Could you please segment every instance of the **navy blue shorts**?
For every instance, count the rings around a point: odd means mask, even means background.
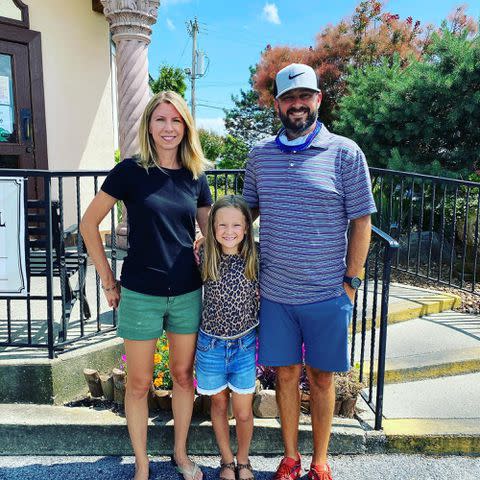
[[[348,296],[344,293],[340,296],[323,301],[300,305],[290,305],[273,302],[261,297],[260,308],[259,349],[259,363],[268,366],[288,366],[302,363],[302,343],[305,347],[305,363],[312,367],[323,371],[336,372],[349,371],[348,332],[353,310],[353,306]]]
[[[229,340],[225,340],[210,336],[200,330],[197,341],[196,353],[195,372],[197,380],[197,390],[200,394],[209,395],[214,395],[224,390],[228,387],[234,392],[242,394],[250,394],[255,392],[256,368],[255,362],[256,346],[256,331],[253,330],[238,338]]]

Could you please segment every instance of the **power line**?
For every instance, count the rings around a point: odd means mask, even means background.
[[[197,106],[200,106],[206,108],[214,109],[223,111],[225,109],[223,108],[210,105],[203,104],[201,103],[197,103]]]
[[[248,82],[234,82],[222,81],[219,81],[215,82],[210,82],[202,83],[202,88],[207,87],[212,87],[231,86],[240,86],[247,85]]]
[[[209,100],[201,99],[199,99],[199,101],[213,105],[222,106],[228,106],[224,103],[218,102]]]
[[[183,49],[180,57],[177,63],[177,67],[179,67],[184,54],[187,47],[189,43],[189,38],[188,36],[185,45]]]

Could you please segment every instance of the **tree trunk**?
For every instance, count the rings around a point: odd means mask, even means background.
[[[119,405],[124,405],[125,390],[126,378],[126,373],[119,369],[115,368],[112,370],[114,389],[114,402]]]
[[[113,378],[112,374],[108,374],[106,375],[100,375],[100,381],[103,392],[103,394],[106,400],[112,401],[114,398],[114,387]]]
[[[93,369],[85,369],[83,371],[88,387],[90,393],[92,397],[98,398],[103,396],[102,386],[100,382],[100,377],[98,371]]]

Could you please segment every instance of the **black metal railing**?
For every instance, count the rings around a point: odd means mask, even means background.
[[[378,212],[374,217],[374,224],[398,241],[400,246],[394,259],[393,269],[434,281],[439,284],[451,286],[480,296],[479,278],[480,274],[480,240],[479,236],[480,214],[480,183],[395,171],[371,168],[372,184]]]
[[[231,194],[240,194],[243,189],[244,170],[240,169],[232,169],[230,170],[222,169],[216,170],[208,170],[206,173],[211,190],[213,199],[215,200],[220,196]]]
[[[362,396],[375,415],[375,429],[381,429],[382,425],[383,398],[386,354],[390,278],[392,262],[398,248],[398,242],[373,225],[371,243],[368,256],[365,264],[364,281],[361,289],[356,294],[351,327],[351,347],[350,364],[359,381],[365,384],[366,388],[361,392]]]
[[[92,265],[88,268],[88,259],[81,236],[77,230],[83,212],[99,188],[99,179],[107,175],[109,171],[67,171],[11,170],[1,169],[1,177],[23,177],[25,184],[25,241],[27,293],[26,297],[0,295],[0,347],[47,348],[49,358],[54,358],[56,353],[80,340],[116,329],[116,312],[106,304],[101,294],[99,277]],[[116,209],[111,209],[109,224],[102,227],[103,233],[110,233],[111,243],[108,253],[114,274],[117,270],[116,227]]]
[[[30,223],[26,215],[27,274],[28,294],[26,298],[0,297],[0,347],[33,347],[48,349],[49,358],[80,340],[116,329],[116,313],[106,303],[101,292],[99,278],[92,265],[88,266],[88,260],[81,236],[75,230],[85,209],[98,191],[101,180],[109,171],[57,172],[30,170],[1,170],[1,176],[22,177],[26,180],[25,205],[27,211],[34,210],[36,216]],[[393,239],[374,226],[369,256],[365,266],[365,286],[356,299],[352,324],[351,364],[359,379],[367,385],[364,398],[375,414],[375,428],[380,428],[383,402],[383,385],[388,313],[388,298],[391,263],[395,256],[397,245]],[[227,194],[242,193],[244,170],[213,170],[206,173],[214,199]],[[101,226],[102,233],[108,233],[111,239],[107,250],[113,271],[116,275],[123,251],[117,248],[115,229],[119,212],[117,208],[112,208],[109,220]],[[32,206],[29,196],[34,192],[38,202]],[[44,235],[43,243],[37,243],[41,231]],[[58,230],[63,246],[56,240]],[[72,288],[71,284],[75,279],[78,287]],[[74,228],[65,228],[72,223]]]

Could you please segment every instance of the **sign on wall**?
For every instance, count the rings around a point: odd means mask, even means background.
[[[0,177],[0,297],[5,296],[27,296],[25,246],[25,219],[24,196],[24,179],[12,177]]]

